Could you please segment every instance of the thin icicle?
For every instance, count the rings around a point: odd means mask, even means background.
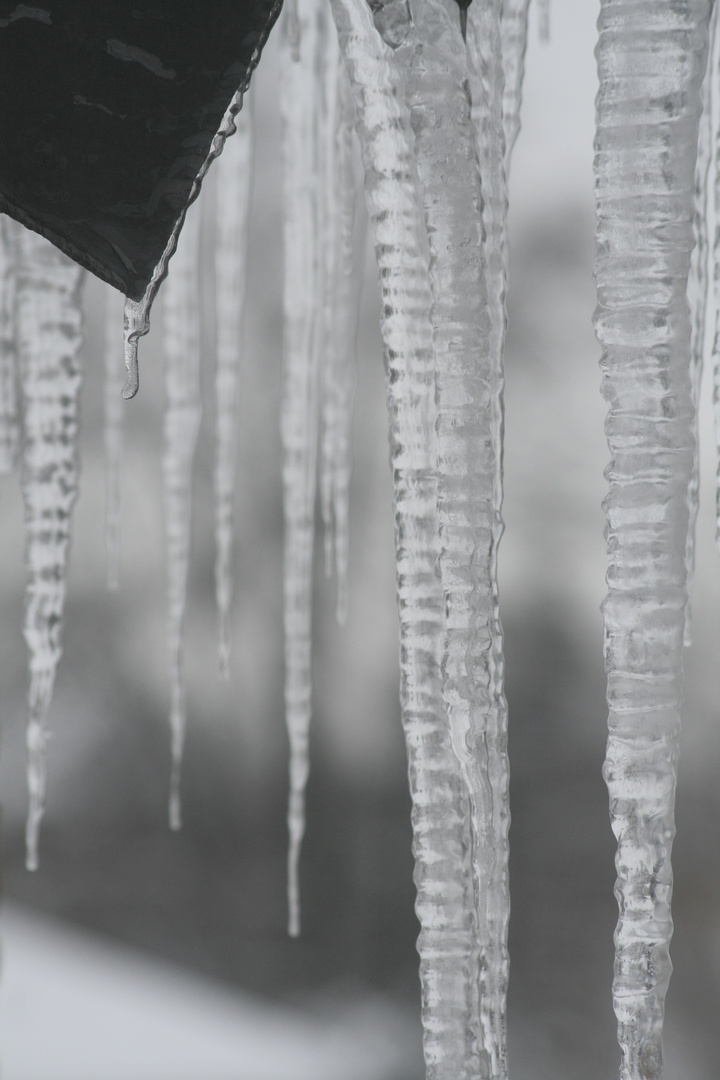
[[[508,718],[503,686],[504,678],[503,638],[497,587],[497,551],[503,532],[502,508],[503,492],[503,363],[506,322],[507,211],[508,207],[505,167],[505,138],[503,122],[504,71],[502,61],[501,0],[488,0],[470,7],[466,39],[468,50],[473,122],[482,181],[485,266],[489,328],[487,344],[489,405],[488,416],[494,468],[490,562],[487,568],[492,595],[491,646],[487,663],[490,679],[488,713],[484,723],[488,775],[492,796],[490,842],[495,850],[485,865],[487,943],[483,951],[484,993],[481,1006],[486,1042],[490,1049],[492,1077],[506,1076],[506,1006],[509,974],[508,931],[510,908],[509,871],[509,821]]]
[[[529,0],[503,0],[501,20],[501,47],[504,76],[503,103],[503,120],[505,140],[505,169],[508,174],[511,155],[520,129],[520,114],[525,55],[527,45]]]
[[[106,293],[105,328],[104,434],[106,491],[106,523],[105,532],[107,559],[107,586],[109,590],[117,590],[119,582],[120,487],[120,466],[122,450],[123,368],[122,299],[116,291],[108,287]]]
[[[437,528],[437,450],[435,436],[434,373],[427,246],[409,119],[393,54],[376,33],[366,0],[333,0],[333,10],[352,87],[365,169],[366,196],[378,263],[383,314],[381,324],[388,368],[388,392],[396,532],[397,586],[401,633],[401,699],[409,766],[417,895],[416,908],[421,927],[419,941],[425,1061],[429,1080],[473,1080],[488,1073],[478,1056],[477,934],[470,860],[468,797],[453,749],[442,694],[440,667],[444,633],[444,602],[437,566],[439,543]]]
[[[219,668],[226,679],[229,675],[230,637],[230,619],[233,589],[232,567],[238,380],[243,348],[243,333],[247,264],[247,239],[252,169],[253,131],[251,102],[247,99],[236,119],[237,132],[227,145],[217,167],[217,208],[215,250],[216,344],[216,452],[214,477],[215,493],[215,529],[216,543],[215,588],[218,619]]]
[[[331,97],[326,136],[330,142],[330,153],[325,154],[327,167],[324,252],[325,258],[325,334],[323,364],[322,432],[320,466],[320,495],[325,534],[325,573],[330,574],[334,565],[337,577],[336,617],[341,626],[346,621],[349,523],[348,499],[351,470],[351,437],[352,407],[355,384],[355,343],[359,302],[360,277],[356,270],[354,251],[356,192],[352,152],[353,106],[344,66],[336,62],[328,75],[327,88]],[[335,43],[330,55],[338,59]]]
[[[488,919],[496,904],[495,884],[507,874],[503,866],[508,813],[506,799],[507,763],[501,736],[505,706],[502,694],[502,643],[498,638],[496,566],[498,449],[502,379],[493,343],[484,254],[480,176],[468,91],[468,69],[454,0],[420,0],[410,5],[413,21],[398,19],[392,4],[376,10],[375,21],[388,43],[399,42],[395,51],[409,103],[430,248],[433,338],[435,356],[439,477],[438,508],[441,550],[439,562],[447,615],[442,674],[453,747],[461,766],[471,805],[474,885],[478,932],[478,955],[474,962],[480,987],[480,1034],[483,1070],[495,1079],[506,1076],[504,970],[497,981],[488,959],[501,957],[505,945],[493,938],[505,923],[504,917]]]
[[[16,249],[19,226],[13,221],[3,215],[0,219],[0,473],[12,471],[17,463],[19,444],[17,357],[15,315]]]
[[[285,707],[290,749],[290,787],[288,809],[288,931],[293,937],[300,933],[299,856],[305,825],[305,791],[309,770],[309,729],[311,713],[311,660],[312,580],[319,402],[319,370],[322,300],[320,290],[322,276],[319,228],[322,193],[318,161],[318,117],[322,102],[322,67],[329,40],[326,9],[322,0],[298,0],[297,7],[283,16],[281,42],[281,112],[282,116],[285,202],[284,237],[284,364],[281,423],[285,528],[284,561]]]
[[[712,139],[712,199],[708,198],[708,209],[712,206],[714,228],[711,253],[712,273],[712,291],[715,317],[712,350],[714,431],[716,450],[716,544],[720,552],[720,229],[718,225],[720,221],[720,40],[720,18],[716,4],[713,11],[712,25],[711,53],[708,76],[709,94],[711,109]]]
[[[703,109],[699,129],[697,161],[695,179],[695,245],[692,252],[688,285],[688,294],[691,310],[691,388],[695,411],[694,426],[695,445],[689,491],[689,520],[686,549],[686,561],[688,601],[685,615],[684,642],[685,647],[692,645],[692,590],[695,567],[696,528],[699,509],[699,485],[700,477],[698,408],[704,361],[707,306],[709,295],[708,267],[709,259],[709,232],[708,223],[709,197],[708,182],[713,153],[713,75],[714,57],[710,54],[703,84]],[[714,41],[718,10],[714,7],[711,20],[710,41]]]
[[[29,652],[29,673],[27,749],[30,804],[26,830],[26,865],[31,871],[38,867],[38,841],[46,794],[46,769],[47,719],[61,647],[61,634],[66,587],[66,572],[74,502],[76,498],[79,467],[77,449],[80,392],[82,380],[79,356],[82,341],[81,268],[35,233],[20,228],[17,238],[17,333],[20,374],[23,430],[21,480],[25,510],[27,579],[24,633]]]
[[[682,648],[686,601],[687,495],[692,466],[694,409],[689,372],[691,329],[686,292],[693,238],[694,188],[701,84],[706,62],[709,8],[708,0],[647,0],[643,3],[602,0],[597,53],[599,77],[595,168],[598,228],[596,333],[602,348],[603,393],[610,407],[605,427],[612,459],[606,473],[610,486],[606,500],[609,592],[603,607],[608,681],[609,735],[604,774],[609,790],[612,827],[618,841],[616,891],[620,912],[615,938],[616,955],[613,993],[622,1057],[621,1080],[660,1080],[664,999],[671,971],[670,957],[672,872],[670,859],[674,828],[674,805],[682,681]]]
[[[184,618],[190,543],[193,462],[201,414],[199,374],[200,356],[199,321],[199,272],[201,205],[195,204],[188,213],[183,232],[163,294],[166,403],[163,463],[167,562],[168,614],[168,636],[170,667],[171,780],[170,784],[169,819],[171,828],[179,829],[181,825],[180,776],[186,721],[186,708],[183,663]]]

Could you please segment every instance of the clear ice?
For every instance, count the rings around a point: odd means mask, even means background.
[[[246,98],[244,107],[235,119],[236,131],[218,162],[216,183],[217,209],[215,236],[215,303],[216,349],[215,407],[216,413],[216,451],[214,475],[216,556],[215,581],[220,669],[225,678],[229,677],[230,625],[233,585],[232,567],[238,382],[242,352],[247,266],[247,237],[252,175],[253,127],[251,101]]]
[[[82,342],[81,287],[84,275],[82,269],[37,234],[21,228],[17,230],[16,323],[22,418],[21,482],[25,511],[27,576],[24,633],[29,653],[29,680],[27,734],[27,767],[30,802],[26,831],[26,865],[31,871],[38,868],[39,830],[44,811],[47,781],[46,759],[47,719],[57,666],[61,653],[61,636],[66,589],[66,574],[73,508],[77,494],[79,464],[76,444],[79,426],[79,401],[82,379],[79,354]]]
[[[686,604],[688,497],[694,453],[694,405],[690,374],[691,328],[686,292],[693,238],[695,176],[702,83],[707,53],[709,6],[707,0],[626,2],[602,0],[597,55],[599,78],[595,167],[598,226],[595,275],[598,297],[595,325],[602,352],[602,388],[609,407],[606,429],[611,458],[606,474],[610,486],[606,501],[609,592],[603,606],[609,713],[609,734],[604,772],[609,791],[612,828],[618,841],[616,894],[620,913],[615,935],[616,955],[613,994],[622,1058],[620,1080],[659,1080],[662,1074],[662,1032],[665,995],[671,971],[671,854],[682,683],[682,657]]]
[[[106,291],[105,334],[104,435],[105,464],[106,518],[105,536],[107,559],[107,588],[113,592],[118,589],[119,581],[120,519],[120,471],[123,437],[123,401],[122,397],[123,377],[122,297],[115,290],[108,287]]]
[[[16,251],[18,227],[15,222],[3,216],[0,220],[0,474],[12,471],[17,463],[20,434],[18,411],[18,382],[15,314]]]
[[[193,463],[201,416],[200,371],[199,277],[201,205],[197,203],[190,208],[163,295],[166,402],[163,461],[168,601],[167,619],[170,666],[170,689],[171,769],[169,819],[171,828],[179,830],[181,823],[180,774],[186,723],[183,642],[191,525]]]

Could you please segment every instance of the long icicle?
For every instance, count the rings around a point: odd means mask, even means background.
[[[81,287],[85,272],[43,238],[23,228],[17,235],[17,333],[22,405],[22,439],[21,483],[25,509],[27,577],[24,634],[29,653],[27,761],[30,802],[26,831],[26,866],[37,870],[39,831],[44,811],[47,782],[46,749],[48,735],[46,723],[60,654],[68,556],[73,508],[77,494],[79,467],[77,445],[82,377],[79,357],[82,341]]]
[[[216,452],[214,473],[216,558],[215,579],[220,670],[225,678],[229,676],[230,622],[233,587],[232,565],[238,381],[243,349],[243,333],[247,268],[247,238],[252,177],[253,135],[252,110],[248,97],[236,119],[236,133],[225,146],[223,154],[217,164],[217,206],[215,252],[216,340]]]
[[[327,167],[325,237],[325,277],[322,430],[320,465],[320,495],[325,534],[325,564],[327,575],[335,568],[337,579],[336,617],[341,626],[346,621],[349,532],[349,490],[352,452],[351,441],[352,408],[355,385],[355,344],[359,303],[360,276],[356,271],[354,248],[355,211],[357,198],[352,153],[353,107],[344,67],[338,62],[327,71],[327,91],[331,97],[326,135],[332,151],[326,155]],[[337,50],[333,43],[332,57],[338,61]]]
[[[119,583],[120,513],[120,468],[122,452],[123,406],[122,392],[125,371],[123,361],[123,302],[119,293],[108,287],[106,292],[105,337],[104,432],[106,508],[105,533],[107,560],[107,588],[112,591],[117,590]]]
[[[202,205],[197,203],[190,208],[162,296],[163,300],[166,396],[163,464],[166,538],[168,607],[167,616],[170,675],[171,772],[169,806],[169,822],[172,829],[181,828],[180,774],[186,723],[186,707],[183,662],[184,619],[190,544],[193,463],[201,415],[199,375],[200,357],[199,312],[199,266]]]
[[[708,302],[710,289],[708,277],[709,259],[709,192],[708,183],[713,154],[713,126],[714,42],[717,25],[717,7],[713,7],[711,19],[710,46],[702,93],[703,106],[699,130],[697,161],[695,179],[695,210],[694,221],[696,242],[692,250],[688,286],[691,314],[691,386],[695,411],[694,427],[695,443],[689,493],[689,520],[686,549],[687,589],[688,596],[684,633],[684,646],[692,645],[692,590],[695,568],[696,529],[699,508],[700,460],[698,408],[703,371]]]
[[[300,933],[299,858],[305,827],[305,792],[309,770],[309,733],[312,691],[311,678],[312,578],[319,405],[320,314],[321,249],[319,243],[318,111],[320,104],[323,48],[328,40],[325,6],[313,0],[301,0],[283,16],[281,40],[281,113],[282,117],[285,201],[284,236],[284,363],[281,420],[285,530],[284,557],[285,710],[290,747],[288,822],[288,933],[294,937]]]
[[[18,224],[3,215],[0,219],[0,473],[5,473],[13,470],[17,462],[20,438],[19,432],[17,355],[15,307],[17,244]]]
[[[496,566],[497,514],[495,505],[502,377],[492,345],[484,253],[480,175],[468,90],[468,70],[455,0],[420,0],[410,5],[412,19],[399,23],[394,14],[383,27],[383,8],[378,8],[374,20],[389,41],[402,41],[395,50],[409,103],[430,248],[433,338],[435,356],[439,479],[438,508],[441,550],[439,562],[447,615],[442,674],[453,747],[461,765],[471,805],[473,875],[478,932],[477,976],[479,980],[482,1067],[497,1080],[506,1075],[505,1002],[487,961],[505,950],[491,935],[501,929],[502,919],[490,926],[487,915],[494,905],[495,884],[504,874],[502,863],[509,815],[506,801],[507,758],[493,734],[503,727],[502,646],[498,639]]]
[[[493,818],[491,832],[494,854],[486,864],[487,942],[482,958],[485,988],[482,1007],[488,1042],[492,1049],[492,1076],[506,1076],[505,1049],[507,1037],[506,1007],[509,972],[508,933],[510,910],[509,866],[509,825],[510,821],[507,706],[504,695],[504,654],[497,581],[497,555],[504,528],[502,519],[503,479],[502,473],[504,422],[503,405],[506,314],[507,221],[508,205],[505,169],[505,133],[503,123],[504,74],[501,29],[501,0],[488,0],[480,4],[472,4],[468,12],[467,35],[472,111],[482,184],[487,298],[489,323],[488,354],[490,377],[490,434],[493,441],[493,468],[492,535],[489,574],[492,592],[491,643],[489,662],[491,703],[486,722],[487,769],[492,795],[491,811]]]
[[[612,828],[618,841],[616,894],[619,906],[613,998],[618,1022],[622,1080],[660,1080],[664,999],[671,971],[671,854],[682,683],[682,648],[687,594],[685,557],[688,520],[688,487],[692,470],[694,410],[689,371],[691,330],[686,292],[693,238],[694,182],[702,81],[706,61],[709,8],[708,0],[662,0],[629,4],[620,0],[602,0],[596,53],[601,87],[598,97],[595,169],[598,228],[595,272],[598,296],[595,327],[602,350],[603,393],[610,407],[605,425],[612,460],[606,473],[610,486],[606,500],[609,592],[603,605],[610,730],[604,772],[609,791]]]
[[[404,105],[399,73],[391,51],[376,32],[366,0],[333,0],[333,10],[351,83],[365,170],[366,196],[378,263],[382,308],[381,325],[388,369],[388,393],[396,534],[397,587],[401,642],[401,703],[408,756],[415,858],[416,910],[421,925],[419,948],[425,1062],[430,1080],[471,1080],[481,1075],[477,1039],[476,923],[470,863],[469,817],[465,787],[452,746],[442,691],[440,668],[444,631],[444,603],[437,565],[439,542],[437,527],[437,450],[435,436],[434,371],[427,244],[408,113]]]

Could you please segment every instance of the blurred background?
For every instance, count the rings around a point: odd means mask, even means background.
[[[213,374],[209,343],[204,367],[205,415],[196,465],[195,504],[186,630],[188,728],[183,775],[183,831],[172,835],[166,825],[169,755],[161,467],[163,389],[161,303],[141,347],[142,389],[126,407],[120,592],[108,595],[105,584],[102,362],[105,286],[88,279],[81,478],[61,662],[51,715],[50,786],[38,874],[24,871],[24,693],[22,509],[15,476],[0,479],[0,657],[3,914],[0,1055],[5,1080],[236,1080],[309,1076],[340,1080],[421,1080],[422,1066],[409,808],[398,700],[398,651],[383,367],[373,255],[367,253],[358,344],[348,624],[339,631],[333,617],[335,595],[318,559],[314,640],[315,705],[306,837],[301,872],[304,931],[300,940],[287,939],[285,895],[287,742],[283,726],[279,405],[281,342],[280,161],[275,30],[251,87],[258,139],[240,417],[232,674],[222,682],[216,656],[212,536]],[[614,850],[601,774],[606,720],[600,606],[604,591],[603,470],[607,458],[594,331],[592,150],[596,3],[553,0],[549,44],[539,43],[537,12],[532,13],[521,130],[511,178],[511,268],[507,349],[505,521],[500,568],[511,730],[512,876],[510,1051],[512,1073],[527,1080],[610,1080],[619,1064],[611,1004]],[[712,432],[707,391],[702,416],[703,484],[694,603],[695,642],[686,654],[687,691],[677,814],[674,965],[668,1001],[666,1076],[702,1080],[720,1076],[720,917],[718,656],[720,652],[720,559],[714,549]]]

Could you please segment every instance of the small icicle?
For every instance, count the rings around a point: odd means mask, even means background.
[[[29,674],[27,746],[30,803],[26,831],[26,866],[37,870],[39,830],[44,811],[47,773],[46,769],[47,719],[61,647],[60,643],[66,587],[65,579],[73,509],[77,493],[79,402],[82,378],[79,357],[82,341],[81,287],[83,270],[33,231],[17,230],[17,334],[21,389],[23,440],[22,444],[21,481],[25,509],[27,582],[24,633],[29,652]]]
[[[325,569],[328,576],[334,567],[337,577],[336,617],[341,626],[346,622],[349,524],[349,489],[352,451],[351,442],[352,409],[355,384],[355,344],[359,303],[360,276],[357,272],[354,245],[355,212],[357,196],[352,155],[353,106],[344,66],[336,62],[327,74],[327,91],[330,98],[325,138],[329,141],[324,163],[327,169],[324,233],[325,278],[322,429],[320,465],[320,490],[325,542]],[[333,41],[333,57],[338,52]]]
[[[503,687],[504,675],[503,639],[497,585],[497,554],[504,527],[502,517],[503,483],[502,471],[504,418],[503,405],[506,313],[507,219],[508,205],[505,170],[505,138],[503,122],[504,73],[502,63],[501,22],[502,0],[490,0],[470,7],[467,37],[472,114],[482,180],[487,299],[489,322],[488,349],[489,433],[493,443],[492,543],[488,572],[492,593],[491,646],[488,658],[489,692],[485,736],[492,814],[490,841],[493,851],[487,862],[485,884],[487,941],[482,953],[483,989],[480,1008],[485,1043],[489,1050],[492,1077],[506,1077],[506,1009],[509,973],[508,934],[510,910],[509,869],[509,804],[508,719]]]
[[[505,172],[509,174],[510,159],[520,128],[520,114],[525,54],[527,45],[529,0],[503,0],[501,20],[501,39],[502,63],[504,75],[503,102],[503,122],[505,138]]]
[[[473,1080],[488,1076],[486,1058],[478,1055],[478,937],[470,859],[469,804],[460,766],[452,747],[440,672],[445,622],[445,605],[438,570],[436,413],[427,240],[409,116],[393,51],[377,35],[366,0],[331,0],[352,88],[364,164],[366,196],[378,263],[383,315],[381,325],[388,367],[388,393],[396,534],[397,588],[401,638],[401,702],[409,765],[417,895],[416,908],[421,927],[418,945],[422,990],[423,1036],[427,1075],[432,1080]],[[401,41],[407,27],[398,27]]]
[[[0,219],[0,473],[5,473],[13,470],[17,462],[19,443],[17,356],[15,314],[16,249],[19,226],[13,221],[3,215]]]
[[[691,311],[691,388],[695,411],[694,424],[695,447],[688,495],[689,507],[689,520],[686,549],[686,563],[688,600],[685,614],[684,645],[688,648],[692,643],[692,590],[695,567],[696,530],[699,507],[700,462],[698,410],[704,360],[707,305],[709,294],[709,195],[708,182],[713,153],[713,91],[715,58],[712,54],[717,24],[717,8],[713,7],[710,34],[710,53],[703,83],[703,109],[699,126],[698,149],[695,182],[695,245],[692,251],[688,284],[688,295]]]
[[[104,435],[106,492],[106,524],[105,531],[107,558],[107,588],[112,591],[117,590],[119,582],[120,479],[120,465],[122,449],[122,390],[123,386],[122,365],[123,353],[122,330],[122,308],[120,296],[115,290],[108,287],[106,294],[105,327]]]
[[[199,315],[200,300],[199,273],[201,206],[195,203],[190,209],[172,266],[172,271],[163,291],[163,306],[166,396],[163,463],[167,565],[168,611],[167,617],[170,670],[171,777],[169,807],[170,828],[181,828],[180,776],[186,721],[186,709],[183,664],[184,622],[190,542],[193,462],[201,415],[199,372],[200,360]]]
[[[309,770],[309,727],[311,715],[311,662],[312,578],[319,408],[319,372],[322,306],[322,251],[319,234],[324,179],[319,169],[318,131],[323,92],[322,74],[330,39],[324,0],[297,0],[299,36],[296,40],[290,9],[283,16],[280,51],[285,205],[284,234],[284,331],[281,424],[285,530],[284,557],[285,710],[290,747],[290,787],[288,809],[288,932],[292,937],[300,934],[299,857],[305,826],[305,792]]]
[[[250,99],[246,98],[244,107],[236,118],[237,132],[227,145],[217,165],[217,209],[215,246],[216,388],[216,452],[214,478],[215,492],[215,531],[216,543],[215,588],[218,619],[218,642],[220,669],[224,678],[229,678],[230,620],[233,589],[232,571],[238,377],[243,348],[243,334],[247,264],[247,239],[253,156],[253,125]]]
[[[689,371],[691,330],[686,291],[693,239],[694,187],[702,82],[707,56],[709,4],[706,0],[657,0],[631,4],[602,0],[599,20],[597,121],[595,172],[598,229],[595,274],[598,296],[595,325],[602,352],[603,393],[609,405],[606,428],[611,458],[606,474],[610,485],[606,501],[609,592],[603,605],[610,730],[604,772],[609,791],[612,828],[618,841],[616,894],[619,907],[613,994],[621,1052],[620,1080],[661,1080],[664,1001],[671,972],[671,852],[682,689],[682,648],[687,597],[685,556],[688,519],[688,487],[692,470],[694,409]]]
[[[708,199],[708,210],[712,212],[712,223],[715,229],[709,229],[708,233],[712,238],[710,257],[712,268],[712,295],[714,303],[714,320],[712,350],[714,431],[716,451],[716,545],[720,552],[720,226],[720,129],[720,19],[717,3],[713,9],[711,25],[711,54],[708,66],[707,86],[709,99],[712,146],[712,197]]]

